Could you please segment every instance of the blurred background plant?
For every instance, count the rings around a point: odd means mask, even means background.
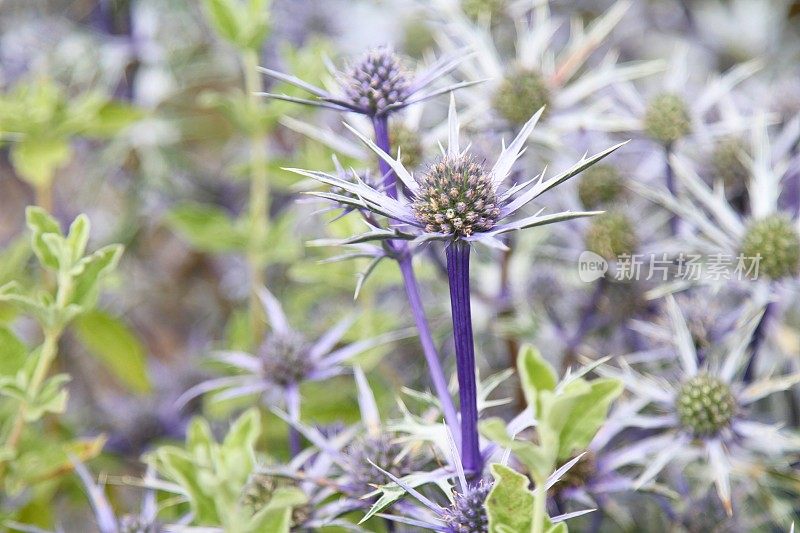
[[[800,514],[800,391],[795,383],[800,369],[800,4],[793,0],[563,0],[202,0],[4,0],[0,6],[0,524],[12,531],[173,531],[202,526],[212,531],[365,530],[517,531],[637,531],[787,531]],[[546,110],[506,180],[510,187],[545,171],[544,182],[589,155],[632,138],[610,157],[532,202],[522,216],[606,209],[603,215],[506,235],[507,250],[477,245],[470,266],[482,472],[459,473],[460,438],[441,423],[458,391],[445,253],[441,243],[409,243],[406,263],[419,285],[419,301],[409,304],[398,267],[374,257],[407,228],[392,222],[375,247],[358,239],[344,250],[324,245],[375,232],[358,213],[348,215],[305,193],[344,195],[287,169],[305,169],[378,186],[390,170],[342,121],[399,158],[415,179],[427,173],[452,134],[447,125],[449,90],[453,88],[465,146],[480,161],[495,161],[497,152],[543,104]],[[364,117],[258,96],[268,92],[292,100],[310,98],[304,88],[258,69],[287,74],[335,95],[365,52],[386,44],[394,50],[402,77],[420,80],[432,64],[431,100]],[[277,365],[299,379],[290,387],[276,375],[276,356],[307,353],[313,342],[279,343],[282,320],[326,348],[330,372]],[[419,307],[425,310],[432,348],[448,382],[434,392],[419,340],[408,333]],[[714,277],[715,259],[742,253],[764,257],[759,280]],[[691,377],[724,375],[733,405],[710,435],[687,431],[687,411],[697,420],[729,406],[724,393]],[[609,261],[605,277],[587,281],[577,267],[587,249]],[[615,279],[628,254],[646,258],[638,279]],[[706,276],[681,279],[695,253]],[[507,511],[512,500],[531,507],[531,521]],[[281,311],[277,319],[259,297],[266,287]],[[665,254],[669,275],[647,272]],[[691,400],[672,398],[690,386]],[[676,438],[687,445],[663,452]]]

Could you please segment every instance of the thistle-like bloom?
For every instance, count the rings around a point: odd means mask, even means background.
[[[689,50],[684,46],[674,54],[664,75],[647,80],[646,89],[641,90],[631,83],[621,83],[615,86],[620,103],[620,113],[627,113],[637,125],[635,129],[643,131],[648,138],[668,148],[684,138],[701,143],[745,130],[749,119],[739,113],[735,106],[721,104],[726,101],[734,87],[757,72],[761,65],[759,61],[752,61],[738,65],[722,74],[709,73],[707,82],[698,88],[690,81]]]
[[[450,486],[449,482],[438,481],[437,486],[442,489],[447,499],[445,503],[441,504],[418,491],[417,487],[434,480],[417,475],[400,478],[374,465],[381,472],[393,482],[383,487],[383,491],[398,487],[413,497],[420,505],[403,515],[397,514],[388,514],[379,512],[387,503],[378,502],[365,517],[364,520],[374,515],[399,523],[445,533],[489,533],[489,521],[485,506],[486,500],[493,486],[493,482],[489,479],[468,480],[458,450],[451,434],[448,433],[449,450],[446,456],[450,473],[449,478],[456,477],[456,483]],[[550,476],[545,485],[537,490],[548,490],[561,480],[566,473],[578,462],[580,456],[561,467]],[[561,515],[550,518],[551,523],[556,523],[591,512],[591,509]],[[509,455],[505,455],[502,464],[506,463]],[[450,490],[444,490],[442,486],[447,486]]]
[[[301,401],[299,387],[302,382],[322,381],[348,372],[347,361],[359,354],[381,345],[407,337],[408,332],[392,332],[336,348],[341,339],[353,323],[353,317],[347,317],[338,323],[315,342],[307,342],[302,335],[290,326],[279,302],[268,290],[262,289],[259,294],[271,328],[256,354],[234,351],[227,351],[216,354],[213,359],[230,366],[237,371],[236,375],[212,379],[192,387],[179,398],[177,404],[182,405],[199,395],[211,392],[214,400],[223,400],[257,394],[262,395],[268,405],[285,404],[292,421],[299,421]],[[290,447],[294,455],[300,450],[299,434],[290,430]]]
[[[288,170],[317,180],[347,193],[314,192],[310,194],[345,205],[373,212],[389,219],[392,231],[377,229],[341,243],[379,241],[387,238],[412,240],[418,243],[435,240],[450,242],[483,243],[493,247],[506,248],[498,237],[506,233],[575,218],[593,215],[600,212],[565,212],[543,215],[543,209],[534,215],[515,220],[509,220],[524,207],[544,193],[569,179],[610,154],[626,143],[618,144],[589,158],[584,158],[566,171],[545,181],[544,174],[511,186],[503,185],[514,164],[524,151],[524,145],[544,110],[539,110],[524,124],[513,141],[503,148],[494,165],[489,169],[460,146],[459,124],[454,101],[451,97],[448,125],[448,147],[426,172],[415,175],[404,166],[400,158],[394,158],[352,127],[353,133],[392,168],[411,196],[395,198],[355,177],[352,181],[326,173],[292,168]]]
[[[636,488],[650,484],[671,461],[683,466],[697,463],[707,468],[726,511],[732,514],[731,479],[739,477],[749,484],[753,473],[769,467],[789,468],[789,454],[800,452],[800,440],[781,431],[778,427],[755,421],[748,410],[753,403],[774,393],[786,390],[800,381],[800,373],[769,377],[746,384],[739,380],[753,332],[760,320],[760,312],[746,318],[746,322],[707,355],[703,364],[698,364],[698,355],[688,326],[675,300],[670,295],[665,302],[672,326],[660,336],[670,336],[681,367],[674,380],[652,378],[635,371],[622,360],[621,369],[597,368],[601,374],[619,378],[636,397],[647,401],[652,410],[629,418],[629,425],[657,430],[658,434],[636,443],[637,450],[650,450],[642,464],[646,466],[634,484]]]
[[[614,112],[612,100],[597,97],[598,93],[613,84],[653,74],[662,68],[661,62],[645,61],[617,64],[617,53],[611,52],[598,64],[588,66],[588,61],[603,44],[630,7],[630,1],[619,1],[585,28],[575,23],[569,29],[569,40],[561,40],[562,31],[566,32],[567,20],[551,13],[549,2],[524,3],[517,3],[515,16],[516,38],[512,57],[506,57],[505,51],[496,45],[497,39],[489,25],[474,22],[459,12],[459,2],[439,0],[425,4],[442,22],[440,41],[444,49],[457,50],[465,46],[475,51],[474,59],[464,62],[459,70],[470,80],[488,80],[463,93],[469,109],[468,119],[495,128],[499,125],[518,128],[541,107],[545,107],[544,126],[533,133],[534,141],[562,149],[569,135],[581,130],[596,131],[625,131],[634,123],[629,118]]]
[[[330,70],[339,85],[338,94],[306,82],[294,76],[266,68],[260,68],[261,72],[274,79],[291,84],[313,95],[316,99],[297,98],[283,94],[259,93],[263,96],[297,103],[362,114],[371,117],[384,116],[411,105],[477,82],[466,82],[451,84],[443,88],[432,89],[431,85],[438,79],[454,71],[465,57],[464,52],[440,58],[421,73],[414,73],[406,67],[401,59],[390,47],[383,46],[367,51],[363,56],[340,71]]]

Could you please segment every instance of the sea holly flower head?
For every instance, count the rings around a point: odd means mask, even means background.
[[[372,117],[385,116],[408,106],[456,89],[472,85],[481,81],[454,83],[438,89],[431,88],[432,83],[454,71],[467,56],[463,51],[442,57],[420,72],[414,72],[406,67],[398,55],[389,46],[379,46],[368,51],[359,59],[340,71],[331,70],[339,86],[339,92],[332,92],[304,81],[294,76],[263,67],[258,70],[270,78],[295,86],[313,95],[314,99],[299,98],[283,94],[259,93],[261,96],[348,112],[352,112]]]
[[[262,342],[257,354],[262,363],[264,374],[276,383],[284,385],[302,382],[307,375],[314,370],[314,361],[309,358],[309,346],[303,337],[297,332],[292,331],[270,335]]]
[[[373,466],[373,462],[382,469],[390,472],[398,477],[407,475],[415,471],[419,466],[413,453],[406,450],[404,445],[388,433],[382,431],[376,434],[364,436],[355,440],[346,448],[344,453],[349,483],[354,493],[362,495],[370,493],[378,486],[385,483],[385,476]]]
[[[585,243],[588,250],[592,251],[605,258],[611,260],[623,255],[633,255],[637,245],[637,238],[632,223],[626,214],[620,211],[606,212],[593,219],[591,224],[587,230],[585,238]]]
[[[477,484],[468,485],[463,493],[454,492],[453,501],[449,508],[445,509],[443,517],[448,529],[448,533],[488,533],[489,522],[485,507],[485,501],[492,487],[492,483],[481,479]]]
[[[469,155],[450,157],[444,156],[418,179],[419,191],[414,200],[413,209],[418,220],[425,224],[425,231],[469,237],[476,231],[487,231],[492,229],[500,215],[496,188],[480,163]]]
[[[707,437],[716,435],[724,428],[728,427],[736,411],[736,402],[729,385],[716,377],[703,374],[698,374],[684,383],[680,389],[676,401],[676,407],[680,423],[697,437]]]
[[[381,114],[390,106],[403,101],[409,88],[409,77],[398,55],[390,48],[382,46],[367,51],[360,60],[351,65],[341,77],[340,82],[351,104],[369,110],[371,115]]]
[[[778,279],[796,275],[800,267],[800,235],[789,217],[781,214],[774,214],[753,222],[746,228],[741,247],[741,253],[746,257],[760,257],[759,268],[761,272],[773,279]]]
[[[292,402],[298,400],[297,386],[303,382],[323,380],[350,372],[347,362],[357,355],[375,347],[406,337],[408,332],[393,332],[339,346],[342,339],[354,322],[353,316],[346,317],[322,335],[314,342],[308,342],[303,335],[291,327],[279,301],[266,288],[258,292],[271,328],[255,355],[239,351],[223,351],[214,355],[213,359],[231,367],[237,374],[211,379],[188,389],[176,402],[180,407],[201,394],[212,393],[215,399],[221,400],[258,394],[277,395],[270,403]],[[287,398],[286,391],[291,393]]]
[[[578,186],[578,196],[584,208],[589,209],[595,209],[612,204],[619,200],[624,194],[624,180],[615,166],[603,163],[599,163],[587,169],[584,172]]]
[[[498,114],[511,124],[518,125],[524,124],[527,119],[540,108],[545,108],[542,118],[546,117],[551,101],[550,91],[544,78],[538,71],[531,69],[517,69],[506,76],[496,91],[493,100],[493,105]]]
[[[595,53],[600,51],[614,28],[623,18],[632,3],[625,0],[618,1],[586,25],[575,23],[571,24],[546,2],[505,2],[514,24],[514,35],[505,35],[500,46],[492,24],[488,24],[487,14],[499,1],[475,1],[468,4],[480,4],[482,15],[476,23],[468,17],[459,16],[450,0],[426,2],[429,11],[446,30],[437,35],[437,40],[445,50],[457,50],[465,46],[475,51],[474,60],[466,61],[460,68],[468,79],[481,79],[487,81],[463,93],[473,123],[490,130],[519,128],[543,105],[545,124],[533,134],[533,142],[560,150],[567,148],[573,133],[591,131],[625,131],[635,128],[635,122],[614,112],[609,102],[596,98],[605,88],[655,73],[664,68],[659,61],[617,63],[618,53],[606,50],[602,62],[589,62]],[[501,21],[500,17],[492,12],[491,21]]]
[[[454,100],[451,96],[448,124],[448,145],[439,159],[423,173],[416,176],[401,163],[402,157],[394,158],[352,127],[348,126],[355,135],[389,165],[409,193],[395,198],[365,183],[356,176],[353,181],[322,172],[297,169],[286,169],[346,191],[347,195],[328,192],[314,192],[310,194],[341,204],[376,213],[390,219],[393,232],[375,228],[369,233],[357,237],[358,242],[391,238],[413,240],[420,242],[432,240],[478,242],[501,248],[506,246],[496,238],[510,232],[575,218],[593,215],[600,212],[565,212],[543,215],[541,210],[534,215],[517,220],[509,220],[532,200],[581,172],[625,144],[621,143],[591,157],[583,159],[564,172],[545,181],[543,173],[532,179],[506,187],[504,183],[516,161],[524,151],[524,145],[544,110],[538,110],[522,127],[513,141],[503,148],[493,166],[485,167],[469,154],[468,148],[461,150],[459,123]]]
[[[645,113],[644,122],[645,130],[650,137],[666,145],[678,140],[688,134],[691,130],[691,120],[686,102],[680,95],[672,93],[663,93],[654,97],[649,103]]]
[[[744,161],[747,156],[747,145],[739,136],[731,136],[719,141],[715,146],[711,155],[710,161],[714,179],[721,179],[727,191],[739,192],[745,188],[750,176],[750,170]]]

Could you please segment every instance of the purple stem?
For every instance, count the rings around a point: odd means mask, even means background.
[[[396,259],[400,268],[407,296],[419,335],[423,351],[436,394],[441,404],[445,420],[455,438],[459,437],[458,420],[454,404],[447,387],[447,381],[432,336],[425,313],[413,268],[412,257],[407,244],[402,241],[389,241],[387,245]],[[376,143],[386,154],[391,154],[391,148],[389,136],[388,118],[385,114],[372,117]],[[397,198],[396,178],[394,173],[389,166],[383,159],[379,158],[379,169],[384,178],[384,187],[387,194],[393,198]]]
[[[299,432],[296,428],[294,424],[300,422],[300,395],[298,383],[292,383],[287,386],[285,391],[286,397],[287,408],[290,420],[293,424],[289,424],[289,433],[288,435],[290,456],[293,458],[301,452],[301,437]]]
[[[464,470],[475,475],[480,475],[483,466],[479,448],[476,373],[470,300],[469,260],[470,248],[469,244],[456,240],[446,247],[446,252],[457,367],[461,416],[461,459]]]
[[[595,313],[606,287],[605,279],[601,278],[598,282],[593,292],[589,302],[585,307],[583,311],[582,316],[577,329],[574,334],[567,342],[567,353],[572,353],[583,340],[595,324]]]
[[[749,344],[750,357],[743,376],[743,381],[750,384],[754,377],[756,360],[760,348],[764,342],[769,324],[775,312],[776,302],[769,302],[766,306],[759,322],[754,331]]]
[[[420,341],[434,388],[441,404],[446,423],[453,433],[455,439],[458,439],[459,432],[458,419],[453,401],[448,389],[446,380],[425,315],[416,278],[414,273],[411,254],[406,253],[397,258],[406,291],[407,296],[419,335]]]
[[[386,114],[372,117],[377,146],[387,153],[391,155],[391,148],[389,135],[388,118]],[[396,177],[394,172],[385,160],[379,157],[379,167],[381,174],[384,178],[383,186],[387,194],[393,198],[397,198]]]

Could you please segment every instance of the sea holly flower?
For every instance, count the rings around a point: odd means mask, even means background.
[[[516,35],[513,57],[508,58],[496,45],[489,25],[477,24],[453,10],[453,3],[446,0],[431,3],[430,10],[442,20],[441,44],[445,50],[457,50],[465,46],[475,51],[474,58],[461,64],[460,71],[470,80],[489,80],[463,92],[468,109],[467,119],[479,124],[496,128],[499,124],[514,129],[521,127],[539,108],[546,107],[542,117],[544,125],[532,134],[534,141],[563,150],[565,137],[582,130],[595,131],[626,131],[633,123],[629,118],[614,112],[612,99],[596,98],[599,92],[613,84],[653,74],[663,68],[659,61],[646,61],[617,64],[617,53],[611,52],[598,64],[588,68],[588,60],[603,44],[630,7],[630,2],[619,1],[585,28],[579,22],[571,25],[569,40],[563,41],[558,38],[567,21],[551,13],[549,2],[540,2],[533,8],[515,16]]]
[[[786,178],[798,162],[792,148],[800,138],[800,114],[773,134],[768,126],[766,114],[757,114],[753,122],[747,152],[738,153],[750,176],[746,184],[749,216],[737,210],[725,196],[723,187],[718,180],[713,187],[709,186],[692,160],[682,155],[674,154],[669,158],[676,177],[686,191],[678,196],[672,190],[632,183],[630,187],[642,196],[667,208],[680,218],[686,229],[680,235],[684,253],[701,254],[709,263],[715,257],[730,258],[732,273],[725,279],[719,279],[705,271],[693,282],[716,286],[722,281],[742,285],[756,302],[767,304],[761,323],[754,336],[751,361],[755,361],[769,325],[780,313],[780,307],[797,289],[800,270],[800,219],[791,205],[783,206],[784,196],[791,203],[793,194]],[[754,370],[752,362],[747,374],[748,380]]]
[[[300,385],[306,382],[321,381],[349,372],[347,362],[354,357],[370,349],[407,337],[409,333],[404,331],[388,333],[342,346],[337,348],[342,338],[354,322],[353,317],[346,317],[312,343],[307,341],[303,335],[291,327],[279,301],[267,289],[262,289],[259,295],[271,328],[256,354],[234,351],[224,351],[213,355],[214,360],[227,365],[239,372],[235,375],[211,379],[195,386],[185,392],[176,402],[181,406],[201,394],[212,393],[212,399],[218,401],[257,394],[262,396],[266,405],[285,404],[292,421],[299,421],[301,404]],[[290,433],[290,450],[294,456],[300,451],[301,445],[299,435],[293,429]]]
[[[656,143],[662,150],[651,150],[643,162],[639,174],[644,182],[653,182],[653,176],[662,177],[667,188],[673,195],[677,192],[677,186],[671,161],[671,155],[679,144],[707,145],[717,139],[725,138],[745,130],[752,120],[728,101],[735,86],[753,75],[761,68],[761,62],[755,60],[735,66],[722,74],[698,72],[695,68],[689,69],[689,48],[684,46],[673,55],[668,68],[662,77],[646,80],[651,82],[646,89],[640,90],[632,83],[621,83],[613,87],[618,95],[620,112],[628,114],[637,125],[630,131],[641,131],[644,137]],[[679,218],[673,217],[670,221],[672,235],[678,232]],[[704,83],[698,87],[693,79],[704,79]],[[690,80],[690,73],[695,75]]]
[[[347,67],[338,71],[332,69],[331,73],[339,86],[338,93],[307,83],[294,76],[263,67],[258,70],[269,77],[293,85],[310,93],[316,99],[303,99],[282,94],[260,93],[262,96],[346,112],[352,112],[372,117],[386,115],[400,110],[411,105],[477,82],[462,82],[448,85],[444,88],[432,89],[431,85],[438,79],[452,72],[466,57],[463,52],[442,57],[418,73],[412,72],[389,46],[381,46],[370,50]]]
[[[459,124],[454,101],[451,97],[448,125],[448,146],[426,172],[418,172],[416,176],[403,165],[401,158],[394,158],[352,127],[351,131],[393,169],[411,195],[392,198],[386,191],[367,184],[356,175],[348,179],[322,172],[292,168],[286,169],[331,186],[342,192],[312,192],[308,194],[383,216],[390,220],[390,232],[378,228],[357,237],[357,242],[382,241],[388,237],[421,243],[431,241],[482,243],[495,248],[506,248],[499,237],[507,233],[569,219],[595,215],[601,212],[565,212],[543,215],[544,208],[534,215],[510,220],[528,204],[543,194],[588,168],[625,144],[621,143],[590,157],[585,157],[566,171],[546,180],[543,173],[531,179],[509,186],[503,186],[514,164],[524,151],[524,145],[542,114],[541,109],[529,119],[509,145],[503,147],[494,165],[488,169],[465,149],[460,149]],[[356,239],[347,239],[342,244],[352,243]]]
[[[351,129],[358,137],[392,168],[412,196],[395,198],[358,180],[352,181],[321,172],[294,169],[290,170],[346,191],[350,195],[322,192],[313,194],[336,202],[366,210],[389,218],[394,232],[373,228],[371,232],[356,238],[358,242],[390,238],[412,240],[419,242],[438,240],[447,242],[447,266],[451,295],[457,366],[460,387],[462,455],[467,470],[474,473],[480,472],[482,465],[478,440],[474,350],[471,317],[469,279],[469,255],[471,244],[478,242],[505,249],[498,237],[509,232],[595,214],[599,212],[566,212],[547,215],[537,214],[513,221],[505,221],[537,197],[582,171],[620,147],[622,143],[578,163],[568,170],[546,181],[542,175],[501,190],[501,186],[524,150],[523,146],[543,112],[542,108],[528,120],[514,140],[501,153],[493,167],[489,171],[460,146],[460,132],[454,99],[451,95],[448,123],[448,147],[426,173],[416,177],[400,162],[355,130]]]
[[[684,139],[698,144],[743,131],[750,121],[736,107],[728,104],[727,100],[736,86],[756,73],[761,67],[761,61],[752,61],[738,65],[721,74],[699,72],[690,66],[689,49],[684,46],[674,53],[664,74],[635,84],[627,81],[614,86],[619,102],[619,112],[627,114],[638,126],[632,129],[642,131],[648,138],[669,149],[677,142]],[[695,79],[704,79],[702,86],[695,83]]]
[[[774,426],[754,420],[751,407],[754,403],[775,393],[787,390],[800,381],[800,373],[765,377],[748,384],[739,380],[747,361],[747,352],[762,311],[753,314],[751,308],[744,322],[717,345],[710,348],[701,365],[689,328],[673,296],[667,296],[666,303],[671,325],[661,338],[670,334],[680,367],[672,379],[649,377],[633,369],[622,358],[619,369],[606,366],[597,368],[599,374],[619,378],[635,397],[649,402],[639,415],[630,417],[629,426],[648,428],[657,433],[636,443],[639,450],[648,450],[641,463],[645,467],[634,483],[636,488],[648,486],[670,462],[684,467],[690,464],[703,466],[713,480],[718,496],[728,514],[733,512],[731,485],[734,478],[750,479],[750,473],[764,467],[790,469],[790,458],[800,452],[800,440]]]
[[[362,519],[362,523],[373,516],[379,516],[394,522],[446,533],[488,533],[491,526],[497,527],[503,524],[508,506],[514,507],[523,519],[527,517],[528,529],[536,531],[530,527],[534,515],[520,506],[525,504],[514,494],[510,494],[506,488],[496,497],[494,503],[488,502],[498,482],[487,478],[469,480],[463,468],[457,445],[445,427],[449,444],[446,456],[449,472],[448,479],[436,483],[446,499],[442,504],[437,496],[428,497],[417,488],[434,481],[415,475],[400,478],[374,464],[373,466],[393,482],[381,487],[385,495],[399,491],[411,495],[419,504],[402,514],[380,512],[387,504],[385,500],[379,500]],[[507,467],[508,455],[505,455],[501,463],[493,465],[494,478],[503,482],[502,476],[497,475],[498,469],[524,480],[524,490],[530,494],[527,489],[528,479]],[[577,461],[572,460],[550,475],[541,490],[545,491],[557,483],[561,478]],[[551,525],[592,511],[586,510],[552,517],[540,516],[543,522]],[[455,478],[455,483],[450,482],[449,478]]]

